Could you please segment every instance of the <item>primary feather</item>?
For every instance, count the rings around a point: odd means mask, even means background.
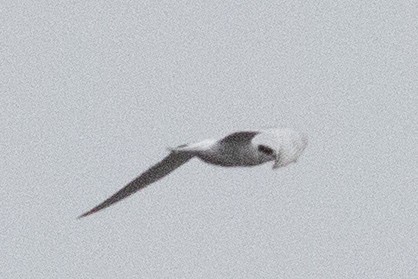
[[[143,188],[167,175],[185,163],[193,157],[189,154],[179,153],[172,152],[167,156],[160,162],[150,168],[132,181],[123,188],[107,199],[92,209],[79,216],[81,218],[89,215],[99,211],[110,206],[119,201],[129,196]]]

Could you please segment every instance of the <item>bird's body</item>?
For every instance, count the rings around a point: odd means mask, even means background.
[[[185,144],[174,148],[170,148],[170,154],[161,161],[149,169],[112,196],[94,208],[79,217],[84,217],[103,209],[121,200],[152,183],[167,175],[191,159],[196,157],[209,164],[227,167],[249,167],[259,165],[270,161],[274,161],[273,169],[285,166],[296,161],[307,146],[307,136],[290,129],[267,129],[269,130],[249,131],[242,131],[233,133],[219,140],[210,139],[190,144]]]
[[[217,165],[225,167],[252,166],[257,165],[263,162],[259,156],[256,150],[252,145],[242,144],[223,144],[216,140],[205,140],[205,141],[183,146],[179,148],[175,148],[171,150],[172,152],[187,153],[196,157],[209,164]]]
[[[203,161],[210,164],[226,167],[247,167],[254,166],[258,165],[267,161],[260,157],[257,153],[256,149],[251,146],[232,146],[218,145],[214,145],[211,149],[197,154],[197,157]]]

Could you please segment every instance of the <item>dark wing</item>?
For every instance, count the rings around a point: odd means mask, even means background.
[[[242,131],[240,132],[236,132],[229,135],[222,139],[221,140],[220,142],[223,143],[239,143],[246,144],[250,142],[256,135],[260,133],[259,131]]]
[[[115,203],[127,197],[150,184],[160,179],[176,169],[185,163],[193,157],[192,155],[182,153],[178,153],[172,152],[167,156],[160,162],[150,168],[132,181],[123,188],[107,199],[103,202],[92,209],[81,215],[78,218],[84,217],[99,211],[110,206]]]

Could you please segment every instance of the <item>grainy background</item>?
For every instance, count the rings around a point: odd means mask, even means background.
[[[114,1],[2,1],[0,11],[0,156],[0,252],[0,278],[418,278],[418,272],[418,5],[415,1],[297,1],[286,1]],[[196,159],[154,185],[99,214],[80,220],[76,217],[122,187],[130,180],[166,155],[165,147],[222,135],[235,130],[287,125],[310,134],[310,144],[298,164],[273,172],[269,164],[249,169],[228,169],[204,165]]]

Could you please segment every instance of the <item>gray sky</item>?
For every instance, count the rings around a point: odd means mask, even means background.
[[[68,1],[64,3],[49,1],[2,1],[0,12],[0,152],[0,208],[0,278],[418,278],[418,35],[418,4],[414,1],[282,1],[244,3],[220,1],[129,1]],[[194,160],[166,178],[107,210],[79,221],[76,217],[122,187],[133,178],[166,155],[166,147],[222,135],[235,130],[287,125],[308,134],[310,139],[308,148],[298,164],[272,172],[270,164],[248,169],[229,169],[210,166]]]

